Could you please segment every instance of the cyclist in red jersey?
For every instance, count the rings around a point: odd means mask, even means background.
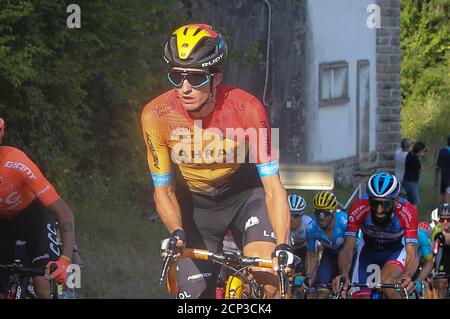
[[[238,88],[221,85],[222,75],[220,66],[227,53],[227,47],[220,33],[203,24],[191,24],[179,28],[170,36],[165,48],[165,59],[169,66],[168,78],[175,88],[154,99],[144,108],[141,119],[143,132],[147,147],[148,163],[155,188],[154,199],[161,218],[171,235],[178,238],[177,246],[181,249],[185,246],[216,251],[220,249],[226,232],[231,230],[237,245],[247,255],[274,259],[275,265],[272,271],[253,269],[258,282],[264,285],[266,297],[275,297],[278,292],[278,280],[274,272],[277,268],[276,257],[282,250],[288,254],[288,265],[294,262],[293,250],[289,245],[290,226],[290,215],[286,199],[287,195],[278,175],[278,160],[271,146],[269,124],[264,107],[256,97]],[[214,298],[218,267],[211,263],[183,258],[178,261],[177,274],[178,298]]]
[[[16,240],[25,240],[27,244],[27,254],[33,268],[48,268],[54,263],[57,267],[54,272],[43,277],[39,276],[33,278],[34,287],[38,298],[50,298],[50,287],[49,280],[55,279],[58,283],[65,283],[67,276],[66,270],[71,261],[72,249],[74,242],[74,217],[71,210],[44,176],[34,162],[24,153],[16,148],[8,146],[0,146],[0,264],[8,264],[14,262],[14,250]],[[0,270],[0,299],[8,291],[8,274]],[[2,143],[5,132],[5,122],[0,117],[0,143]],[[62,243],[62,248],[60,248],[55,226],[56,219],[58,220]]]
[[[379,278],[383,284],[391,284],[398,283],[410,292],[415,288],[412,278],[418,267],[419,262],[417,250],[418,238],[418,220],[416,208],[406,200],[399,197],[400,184],[395,176],[387,173],[378,173],[371,176],[367,183],[367,193],[353,203],[348,212],[348,221],[343,248],[340,251],[338,259],[340,274],[333,281],[333,289],[337,291],[341,277],[345,278],[344,290],[347,290],[350,281],[349,274],[354,251],[358,237],[358,232],[361,228],[363,237],[358,246],[355,265],[352,276],[352,282],[363,283],[368,283],[372,271],[369,266],[378,265],[380,270]],[[362,298],[370,298],[370,290],[356,288],[353,295]],[[393,289],[383,289],[383,294],[390,299],[400,298],[399,294]]]

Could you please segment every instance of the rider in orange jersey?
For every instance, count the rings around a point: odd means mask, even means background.
[[[275,263],[274,270],[253,269],[256,279],[263,284],[268,298],[277,296],[279,283],[274,271],[278,268],[277,257],[281,251],[287,252],[289,265],[294,262],[294,255],[289,243],[290,214],[286,199],[287,195],[280,181],[278,159],[272,148],[270,129],[264,106],[256,97],[238,88],[220,84],[223,77],[220,66],[227,54],[227,46],[221,34],[205,24],[184,25],[172,33],[166,45],[164,57],[169,67],[168,78],[174,88],[158,97],[145,106],[141,117],[143,133],[147,148],[148,162],[155,189],[154,198],[158,212],[170,234],[178,239],[177,245],[180,249],[185,246],[216,251],[220,249],[226,232],[231,230],[237,245],[247,255],[273,259]],[[178,261],[177,274],[178,298],[214,298],[218,267],[208,262],[183,258]]]
[[[14,262],[14,250],[16,240],[25,240],[27,244],[27,252],[33,268],[49,268],[51,264],[56,264],[56,270],[45,277],[37,276],[33,281],[37,298],[50,298],[50,285],[48,280],[54,279],[59,283],[64,283],[67,277],[66,270],[71,261],[72,249],[74,242],[74,217],[71,210],[61,198],[36,165],[25,153],[16,148],[8,146],[0,146],[0,264],[8,264]],[[8,276],[6,272],[0,271],[0,299],[8,291]],[[0,143],[2,143],[5,132],[5,125],[4,120],[0,118]],[[62,241],[62,248],[60,248],[55,225],[56,219],[59,223]]]

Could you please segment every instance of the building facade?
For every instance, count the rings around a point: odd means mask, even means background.
[[[376,170],[390,170],[393,166],[393,154],[400,141],[400,0],[192,0],[184,0],[183,5],[191,13],[192,22],[207,22],[224,32],[231,53],[225,69],[225,83],[241,87],[261,98],[267,109],[272,127],[279,128],[281,163],[334,164],[338,182],[349,183],[358,176],[369,174]]]

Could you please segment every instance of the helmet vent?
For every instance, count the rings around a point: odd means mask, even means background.
[[[195,36],[203,29],[199,27],[200,28],[196,28],[198,29],[194,32],[193,36]]]

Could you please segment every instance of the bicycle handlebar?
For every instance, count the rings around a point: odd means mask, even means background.
[[[0,269],[6,270],[9,273],[21,276],[44,276],[45,274],[45,269],[29,268],[22,266],[24,265],[18,264],[8,264],[4,265],[0,264]]]
[[[348,288],[359,288],[380,289],[391,289],[402,290],[405,297],[405,299],[410,299],[409,294],[406,288],[401,288],[399,283],[392,284],[374,283],[375,284],[361,283],[350,283]],[[419,295],[416,289],[414,289],[412,293],[413,293],[416,299],[419,299]],[[338,295],[340,295],[341,290],[343,289],[340,289]]]
[[[225,252],[222,254],[216,254],[210,251],[206,250],[199,249],[185,248],[182,253],[182,257],[187,258],[192,258],[202,260],[207,260],[223,264],[231,263],[240,265],[245,266],[253,266],[272,269],[272,260],[265,259],[254,257],[242,256],[236,253],[232,252]]]
[[[360,288],[379,289],[400,289],[400,284],[391,284],[375,283],[370,285],[367,283],[350,283],[349,286],[349,288]]]

